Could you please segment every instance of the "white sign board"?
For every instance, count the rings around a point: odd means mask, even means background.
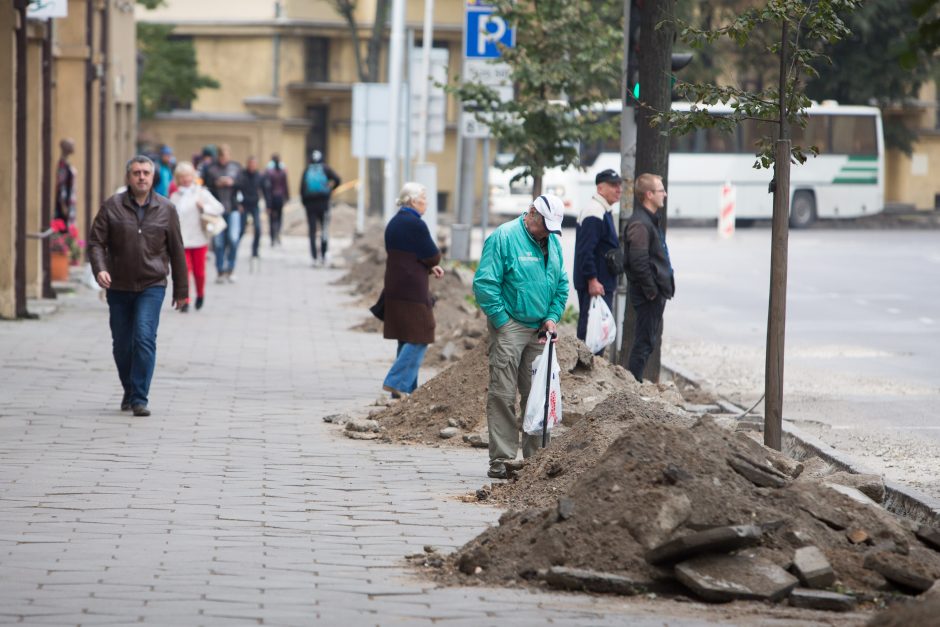
[[[27,6],[27,18],[32,19],[66,18],[68,14],[68,0],[35,0]]]
[[[389,131],[388,127],[390,90],[387,83],[355,83],[353,87],[352,128],[352,153],[355,158],[386,158],[388,154]],[[403,132],[405,127],[404,114],[406,109],[404,100],[407,96],[407,88],[401,90],[402,106],[398,109],[401,113],[399,123]]]
[[[428,126],[427,130],[428,152],[443,153],[444,147],[446,120],[446,95],[443,87],[447,82],[447,74],[449,58],[448,49],[431,48],[430,71],[428,79],[429,97]],[[408,82],[413,86],[411,91],[412,135],[413,157],[418,152],[419,126],[421,122],[421,74],[423,50],[416,48],[412,51],[409,77],[415,77]]]
[[[483,59],[467,59],[464,63],[464,81],[477,83],[485,85],[497,92],[501,101],[506,102],[511,101],[514,95],[511,79],[511,68],[507,63],[490,61]],[[477,119],[481,114],[475,115],[470,111],[464,110],[461,115],[461,121],[460,125],[462,136],[469,138],[486,138],[490,136],[488,125],[483,121]]]

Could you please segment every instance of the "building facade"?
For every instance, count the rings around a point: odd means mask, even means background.
[[[136,141],[136,41],[132,0],[57,0],[45,3],[54,5],[66,15],[53,18],[30,18],[27,0],[0,1],[0,41],[4,47],[0,59],[0,138],[0,199],[0,318],[27,317],[27,298],[54,297],[49,277],[48,239],[40,237],[50,227],[59,139],[74,139],[76,150],[70,161],[77,171],[76,227],[85,235],[100,202],[123,182],[123,163],[134,154]]]
[[[358,82],[368,82],[357,61],[367,63],[367,42],[374,28],[376,0],[357,1],[353,14],[359,42],[358,58],[351,24],[326,0],[267,0],[255,2],[225,2],[221,0],[168,0],[165,6],[152,11],[138,7],[138,20],[174,25],[174,37],[189,38],[195,47],[200,72],[218,81],[219,89],[202,89],[195,100],[174,111],[159,114],[141,123],[141,140],[155,148],[162,143],[171,146],[179,158],[188,158],[209,144],[228,144],[236,161],[244,161],[248,155],[257,156],[264,164],[272,153],[279,153],[291,173],[301,172],[312,149],[320,150],[345,182],[357,178],[357,164],[351,147],[352,85]],[[435,4],[433,46],[449,49],[449,76],[459,75],[464,11],[464,0],[438,0]],[[444,152],[428,155],[438,168],[438,189],[448,195],[452,205],[456,171],[456,124],[459,109],[453,98],[448,98]],[[406,27],[413,32],[416,47],[421,45],[424,0],[407,0]],[[377,82],[386,81],[388,30],[382,26]],[[346,198],[353,201],[356,192],[351,188]],[[300,184],[296,174],[290,184]]]

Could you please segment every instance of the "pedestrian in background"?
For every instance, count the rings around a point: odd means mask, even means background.
[[[263,185],[263,177],[258,168],[258,160],[253,156],[249,156],[246,162],[245,169],[240,173],[236,183],[236,197],[241,197],[240,208],[244,221],[242,233],[247,225],[247,218],[251,218],[253,231],[252,252],[252,262],[259,257],[259,250],[261,234],[260,213],[260,200],[264,192]]]
[[[168,199],[172,192],[171,187],[173,180],[173,175],[176,164],[172,150],[167,144],[160,147],[160,157],[155,177],[156,181],[154,187],[155,191]]]
[[[176,167],[175,173],[176,191],[171,195],[170,200],[178,213],[188,273],[193,276],[196,292],[195,309],[199,310],[203,307],[205,299],[205,266],[209,242],[209,238],[205,231],[202,218],[203,214],[221,216],[224,210],[223,206],[207,189],[195,182],[195,167],[190,162],[180,162]],[[180,308],[181,313],[188,311],[188,302]]]
[[[216,283],[235,282],[234,270],[237,256],[237,245],[241,235],[243,217],[236,202],[235,183],[241,172],[241,166],[236,162],[231,160],[231,152],[228,145],[220,145],[218,151],[218,157],[205,167],[203,177],[207,188],[224,207],[223,215],[228,228],[213,237],[213,248],[217,272]]]
[[[274,153],[266,169],[264,185],[266,206],[268,214],[270,237],[272,247],[280,244],[280,233],[282,222],[283,208],[286,202],[290,201],[289,187],[286,168],[281,161],[278,153]]]
[[[71,164],[69,160],[75,149],[74,139],[65,138],[60,141],[60,158],[57,164],[56,179],[56,197],[54,211],[54,219],[61,220],[67,231],[69,225],[74,224],[75,220],[77,195],[76,190],[77,171]]]
[[[106,199],[92,223],[87,250],[98,285],[107,290],[114,358],[123,390],[121,411],[132,410],[135,416],[149,416],[149,390],[155,366],[157,332],[161,306],[165,296],[168,268],[173,274],[173,306],[178,309],[187,303],[188,286],[185,254],[178,215],[169,200],[152,192],[155,164],[146,156],[138,155],[128,162],[126,169],[127,190]]]
[[[667,300],[673,297],[675,290],[675,282],[664,231],[661,226],[658,211],[664,207],[667,194],[661,176],[645,173],[636,178],[635,185],[635,195],[640,205],[627,221],[626,234],[628,290],[630,301],[636,312],[633,343],[628,362],[628,368],[637,381],[642,381],[642,376],[649,358],[661,340],[664,308]]]
[[[396,398],[409,395],[417,388],[418,372],[429,344],[434,341],[435,322],[433,312],[433,301],[429,291],[429,274],[441,279],[444,273],[440,265],[441,255],[422,217],[427,207],[427,192],[425,186],[409,181],[402,188],[396,203],[400,210],[389,222],[385,231],[385,244],[387,255],[384,283],[384,338],[398,340],[396,359],[384,379],[383,388]]]
[[[596,192],[578,217],[573,270],[573,283],[578,295],[579,313],[577,336],[583,342],[586,338],[588,314],[593,296],[601,296],[611,311],[618,277],[611,273],[605,260],[605,253],[620,246],[614,219],[614,208],[619,206],[622,190],[622,178],[614,169],[606,169],[595,176]]]
[[[568,295],[568,279],[563,265],[562,250],[559,240],[564,212],[563,200],[552,194],[544,194],[535,199],[523,216],[500,226],[486,239],[478,268],[473,281],[473,290],[478,304],[487,317],[489,334],[489,383],[486,408],[489,437],[490,478],[508,478],[507,463],[514,462],[519,448],[522,411],[517,418],[515,407],[517,391],[521,397],[521,408],[525,408],[531,387],[531,366],[548,339],[557,340],[556,326],[564,311]],[[541,437],[522,434],[523,456],[528,458],[541,447]]]
[[[318,149],[311,152],[310,161],[301,180],[301,199],[304,205],[307,217],[311,253],[314,267],[327,265],[327,252],[329,235],[330,197],[334,189],[339,186],[341,180],[332,168],[323,163],[323,155]],[[317,228],[318,222],[320,227],[320,248],[318,257],[317,236]]]

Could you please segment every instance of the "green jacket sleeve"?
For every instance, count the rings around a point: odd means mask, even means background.
[[[502,245],[502,238],[497,234],[490,237],[485,241],[479,265],[473,281],[473,291],[478,304],[495,328],[499,328],[506,324],[510,318],[505,308],[501,295],[504,270],[504,265]]]
[[[555,248],[558,254],[558,279],[549,309],[547,319],[551,320],[558,324],[565,310],[569,292],[569,283],[567,273],[564,269],[564,264],[561,255],[561,247],[559,243]]]

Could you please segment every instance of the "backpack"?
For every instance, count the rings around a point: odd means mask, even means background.
[[[307,169],[304,176],[304,188],[307,195],[324,195],[330,193],[329,182],[322,164],[310,164]]]

